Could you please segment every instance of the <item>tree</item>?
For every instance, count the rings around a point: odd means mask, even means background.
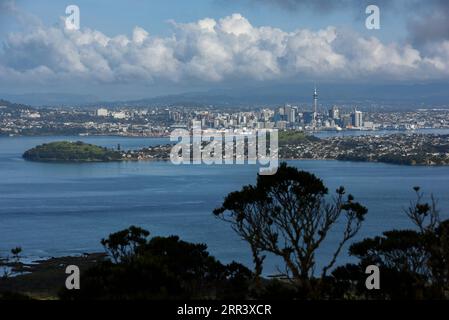
[[[420,187],[417,186],[413,188],[416,194],[416,200],[410,202],[410,207],[406,210],[406,214],[419,230],[421,233],[425,233],[427,231],[435,231],[440,222],[440,216],[439,211],[437,208],[437,202],[433,195],[430,196],[431,200],[430,204],[423,201],[424,194],[420,191]]]
[[[121,261],[125,262],[131,259],[136,257],[138,253],[137,250],[140,246],[145,244],[150,233],[148,231],[136,226],[131,226],[127,229],[125,229],[115,233],[110,234],[107,239],[102,239],[101,243],[114,262],[117,263]]]
[[[424,201],[424,196],[419,187],[415,187],[416,200],[410,202],[410,206],[405,211],[407,215],[416,226],[416,230],[394,230],[385,232],[380,236],[365,239],[352,245],[349,250],[350,255],[357,257],[359,261],[358,265],[350,264],[336,269],[333,273],[335,280],[358,284],[354,290],[359,297],[363,296],[387,299],[402,298],[413,299],[446,298],[449,290],[449,220],[441,221],[435,198],[431,194],[430,203]],[[367,292],[363,285],[364,271],[367,265],[376,265],[381,269],[383,288],[378,292]]]
[[[82,274],[83,283],[80,290],[63,290],[60,295],[62,299],[181,299],[246,298],[252,273],[244,266],[234,262],[225,266],[208,253],[206,245],[189,243],[181,240],[176,236],[147,238],[150,234],[146,230],[133,226],[129,228],[112,234],[102,242],[110,256],[111,260],[100,262]]]
[[[366,208],[354,201],[353,196],[349,195],[345,198],[345,191],[343,187],[339,188],[333,198],[329,199],[328,190],[322,181],[313,174],[290,167],[286,163],[282,163],[274,176],[258,175],[256,185],[245,186],[241,191],[233,192],[227,195],[221,207],[214,210],[214,214],[220,219],[229,223],[235,232],[251,246],[257,278],[261,274],[264,258],[263,253],[268,252],[281,257],[285,263],[285,269],[282,274],[296,284],[306,288],[310,285],[310,280],[314,275],[315,265],[315,255],[317,250],[326,238],[330,230],[343,218],[344,228],[342,236],[329,262],[322,270],[322,278],[333,267],[339,254],[346,243],[355,236],[359,230],[367,212]]]
[[[434,233],[429,237],[431,241],[427,241],[430,253],[429,264],[432,271],[433,282],[439,285],[444,291],[449,292],[449,220],[445,220],[439,224]],[[446,298],[449,298],[447,295]]]
[[[16,247],[12,249],[11,248],[11,253],[13,257],[14,261],[15,264],[19,264],[20,260],[20,253],[22,252],[22,248],[20,247]]]
[[[12,257],[7,256],[3,259],[0,255],[0,264],[3,268],[2,276],[5,280],[6,279],[13,274],[13,270],[15,272],[22,272],[22,266],[20,262],[20,253],[22,252],[22,248],[20,247],[16,247],[10,250]]]

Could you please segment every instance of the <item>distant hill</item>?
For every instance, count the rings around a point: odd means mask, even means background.
[[[200,92],[193,92],[170,95],[163,95],[149,98],[109,102],[105,101],[101,104],[113,107],[126,105],[132,107],[169,106],[173,105],[196,106],[206,106],[210,105],[226,107],[257,106],[277,106],[287,104],[312,105],[313,84],[289,84],[277,85],[252,86],[230,89],[216,89]],[[361,107],[372,104],[384,105],[389,107],[394,106],[398,109],[416,109],[423,106],[444,105],[449,106],[449,94],[447,90],[449,84],[445,83],[427,84],[396,84],[392,85],[386,84],[379,85],[363,84],[339,84],[327,83],[318,85],[319,102],[327,106],[334,104],[353,104]]]
[[[30,109],[30,106],[24,104],[9,102],[11,101],[5,100],[0,98],[0,105],[1,107],[5,107],[19,109]]]
[[[28,94],[4,94],[0,95],[2,98],[19,103],[29,105],[34,107],[51,106],[49,107],[62,106],[76,106],[85,104],[94,103],[100,100],[99,98],[93,95],[81,95],[77,94],[57,93],[30,93]]]
[[[220,107],[231,107],[278,106],[286,103],[306,105],[311,105],[312,101],[313,83],[304,83],[300,84],[290,83],[282,84],[275,83],[261,85],[249,84],[245,86],[229,88],[215,88],[208,90],[142,98],[115,100],[102,99],[93,95],[68,94],[64,93],[36,93],[18,95],[0,94],[1,98],[35,107],[40,106],[67,106],[96,108],[101,105],[112,108],[125,106],[136,107],[169,106],[178,105],[198,107],[212,105]],[[439,83],[368,84],[364,83],[343,84],[333,83],[318,83],[319,103],[328,106],[335,104],[350,104],[362,107],[372,104],[384,105],[388,107],[395,106],[399,109],[414,109],[425,106],[444,105],[449,106],[449,83],[437,82]]]

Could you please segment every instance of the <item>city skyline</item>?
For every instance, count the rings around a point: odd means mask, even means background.
[[[366,105],[320,103],[317,85],[309,95],[310,103],[293,104],[287,103],[273,107],[263,106],[239,108],[235,106],[228,108],[211,105],[207,106],[171,105],[162,104],[157,106],[133,106],[122,104],[115,106],[100,103],[88,108],[65,107],[35,108],[30,106],[13,104],[9,102],[0,100],[0,115],[2,122],[0,135],[13,136],[52,134],[74,134],[82,136],[95,135],[143,136],[155,136],[166,137],[173,129],[190,129],[194,127],[204,129],[249,131],[261,129],[276,129],[284,131],[312,133],[326,131],[349,131],[353,130],[370,131],[412,131],[422,129],[442,129],[449,128],[448,116],[449,108],[434,108],[396,111],[386,110],[382,111],[377,108],[368,109]]]

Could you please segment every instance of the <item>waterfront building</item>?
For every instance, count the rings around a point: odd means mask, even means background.
[[[363,126],[363,113],[360,111],[354,110],[354,111],[352,115],[352,126],[358,128],[364,127]]]

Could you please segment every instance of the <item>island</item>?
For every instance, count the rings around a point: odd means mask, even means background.
[[[26,151],[23,155],[24,160],[47,162],[98,162],[121,161],[123,157],[121,152],[112,150],[107,148],[86,143],[79,141],[75,142],[61,141],[56,142],[46,143]]]

